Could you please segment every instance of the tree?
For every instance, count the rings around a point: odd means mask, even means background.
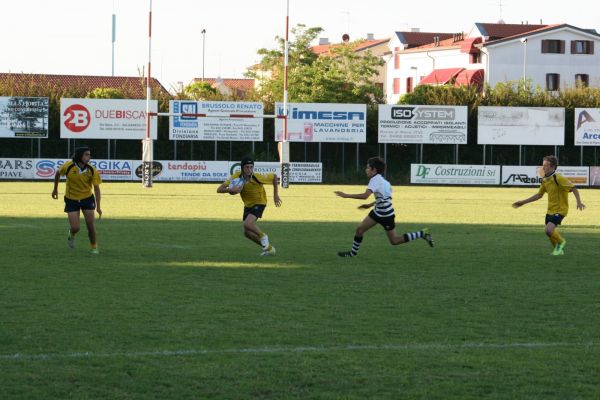
[[[373,82],[377,74],[377,67],[383,65],[383,61],[369,53],[360,55],[355,52],[358,42],[346,43],[333,46],[328,54],[319,56],[311,50],[311,44],[323,30],[318,27],[307,28],[300,24],[290,30],[295,39],[289,42],[288,88],[290,102],[341,103],[353,103],[374,105],[383,102],[382,88]],[[283,79],[284,39],[277,37],[277,49],[260,49],[257,54],[263,58],[257,66],[245,75],[259,81],[258,88],[255,94],[256,100],[264,102],[266,110],[274,110],[274,103],[283,99]]]
[[[208,82],[204,81],[196,81],[183,88],[182,93],[181,91],[177,93],[177,98],[180,99],[209,100],[223,100],[223,96]]]
[[[122,91],[118,89],[114,88],[96,88],[86,94],[86,98],[99,99],[124,99],[125,97]]]

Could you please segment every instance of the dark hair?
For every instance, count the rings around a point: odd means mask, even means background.
[[[549,155],[549,156],[542,157],[544,161],[548,161],[555,169],[558,165],[558,161],[557,157],[553,155]]]
[[[367,160],[367,165],[372,168],[376,169],[379,174],[383,175],[385,172],[386,165],[384,160],[382,158],[378,157],[372,157]]]
[[[76,148],[72,156],[72,161],[75,162],[81,162],[83,156],[86,151],[91,151],[90,147],[86,146],[84,146]]]
[[[241,159],[241,168],[243,169],[245,165],[249,164],[254,165],[254,161],[250,156],[246,156]]]

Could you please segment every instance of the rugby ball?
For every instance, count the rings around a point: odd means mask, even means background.
[[[242,186],[245,184],[245,181],[243,177],[237,177],[239,178],[232,179],[228,187],[228,188],[232,188]],[[234,193],[229,193],[232,194],[236,194]]]

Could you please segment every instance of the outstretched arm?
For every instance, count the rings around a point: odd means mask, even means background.
[[[279,196],[278,193],[278,185],[279,183],[278,178],[276,174],[274,174],[274,177],[272,182],[273,184],[273,192],[274,202],[276,206],[276,207],[280,207],[282,203],[282,201]]]
[[[579,192],[577,188],[573,187],[571,191],[574,195],[576,199],[577,205],[577,209],[582,210],[583,210],[586,208],[585,204],[582,203],[581,200]]]
[[[536,193],[536,194],[526,199],[514,202],[512,205],[513,208],[518,208],[524,205],[538,200],[542,198],[543,196],[542,194]]]
[[[335,191],[334,193],[338,196],[344,198],[348,198],[364,200],[371,196],[372,192],[370,189],[366,189],[364,193],[356,194],[349,194],[339,191]]]

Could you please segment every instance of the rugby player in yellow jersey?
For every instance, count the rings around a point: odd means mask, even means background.
[[[566,242],[559,233],[557,227],[567,215],[569,207],[568,202],[568,193],[573,192],[577,203],[577,209],[584,210],[585,206],[581,201],[579,192],[569,180],[556,171],[559,162],[555,156],[547,156],[543,158],[543,164],[542,169],[544,174],[538,193],[526,199],[515,202],[512,206],[516,208],[528,203],[536,201],[542,198],[544,193],[548,193],[548,207],[545,219],[545,232],[554,248],[552,255],[556,256],[564,254],[564,249]]]
[[[268,236],[260,230],[257,224],[257,220],[262,217],[265,207],[266,209],[267,199],[264,184],[272,183],[273,187],[273,194],[274,202],[277,207],[281,206],[282,202],[278,194],[278,180],[277,175],[273,173],[267,174],[254,173],[254,161],[249,157],[244,157],[241,161],[241,171],[235,173],[227,180],[216,189],[218,193],[240,194],[244,204],[243,217],[243,221],[244,235],[249,239],[262,247],[261,256],[275,255],[276,249],[270,244]],[[232,185],[232,181],[235,183],[240,183]]]
[[[99,254],[97,246],[96,233],[94,222],[95,215],[94,210],[98,213],[100,219],[102,215],[102,210],[100,205],[101,199],[101,194],[100,190],[101,178],[98,172],[89,162],[91,158],[90,147],[80,147],[75,150],[72,160],[63,164],[55,174],[54,183],[54,188],[52,194],[52,199],[58,199],[58,186],[61,176],[66,176],[66,188],[64,198],[65,206],[64,210],[67,214],[70,226],[69,233],[67,240],[69,247],[73,248],[75,244],[75,235],[80,231],[80,211],[83,213],[87,228],[92,254]],[[91,193],[93,188],[94,194]]]

